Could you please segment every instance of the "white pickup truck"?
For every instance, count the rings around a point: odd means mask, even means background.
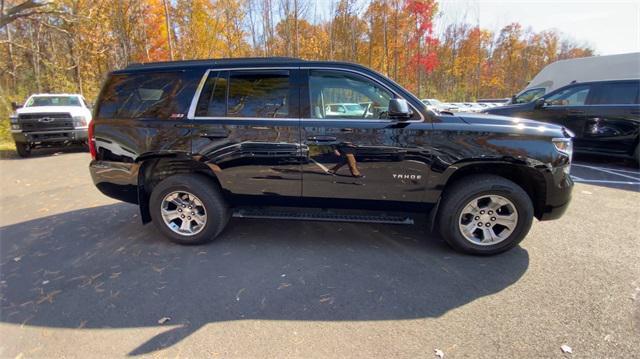
[[[83,96],[76,94],[32,94],[22,107],[14,104],[15,113],[10,116],[12,138],[15,140],[17,154],[22,157],[29,157],[33,148],[64,146],[79,143],[86,143],[88,138],[88,126],[92,119],[92,113]]]

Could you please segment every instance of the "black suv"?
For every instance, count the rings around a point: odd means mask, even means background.
[[[365,67],[343,62],[320,62],[286,58],[235,59],[136,64],[110,74],[100,94],[90,128],[91,174],[98,189],[108,196],[139,205],[143,223],[153,220],[161,231],[174,242],[192,244],[209,241],[222,232],[230,216],[389,223],[412,223],[411,218],[392,214],[396,211],[429,213],[432,228],[437,228],[451,246],[466,253],[487,254],[502,252],[518,244],[528,233],[534,216],[543,221],[560,217],[568,205],[573,184],[569,174],[572,149],[570,134],[559,126],[495,116],[437,114],[428,110],[419,99],[389,79]]]
[[[574,144],[576,152],[600,154],[619,157],[633,158],[637,164],[640,160],[639,134],[640,130],[640,80],[619,80],[615,81],[604,81],[576,83],[563,87],[528,103],[493,108],[484,111],[485,113],[528,118],[558,124],[566,127],[575,134]]]

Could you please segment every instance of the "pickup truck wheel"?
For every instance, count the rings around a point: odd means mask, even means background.
[[[514,182],[498,176],[488,175],[479,175],[462,179],[446,189],[443,195],[443,201],[439,211],[438,222],[440,232],[449,245],[459,251],[470,254],[488,255],[500,253],[512,248],[522,241],[527,234],[531,226],[534,212],[531,200],[526,192]]]
[[[17,154],[21,157],[25,158],[30,156],[31,154],[31,148],[27,143],[19,142],[21,143],[16,142],[15,145]]]
[[[165,179],[153,189],[149,203],[151,216],[159,230],[172,241],[181,244],[201,244],[212,240],[222,232],[229,219],[229,209],[223,198],[219,192],[215,183],[202,175],[175,175]]]

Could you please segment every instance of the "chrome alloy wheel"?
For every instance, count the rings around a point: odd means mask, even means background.
[[[497,244],[505,240],[512,234],[516,227],[518,222],[518,213],[513,203],[504,197],[497,195],[484,195],[471,200],[463,209],[459,218],[459,228],[464,238],[474,244],[484,246]]]
[[[192,236],[197,234],[202,231],[206,224],[207,216],[204,206],[201,200],[191,193],[184,191],[175,191],[166,195],[162,201],[161,206],[161,213],[164,223],[175,233],[185,236]]]

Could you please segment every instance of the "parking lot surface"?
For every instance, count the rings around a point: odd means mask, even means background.
[[[504,254],[491,257],[476,257],[457,254],[426,229],[424,218],[416,215],[417,225],[405,226],[234,219],[219,240],[205,246],[177,246],[166,241],[152,225],[141,226],[136,206],[110,200],[95,189],[88,174],[88,153],[45,153],[30,159],[0,159],[0,357],[103,357],[135,355],[170,357],[434,357],[434,349],[442,350],[447,358],[469,357],[504,358],[533,357],[640,357],[640,183],[638,169],[607,163],[593,163],[580,159],[573,169],[576,180],[573,202],[565,216],[558,221],[536,222],[522,245]],[[573,354],[561,352],[562,344],[571,347]]]

